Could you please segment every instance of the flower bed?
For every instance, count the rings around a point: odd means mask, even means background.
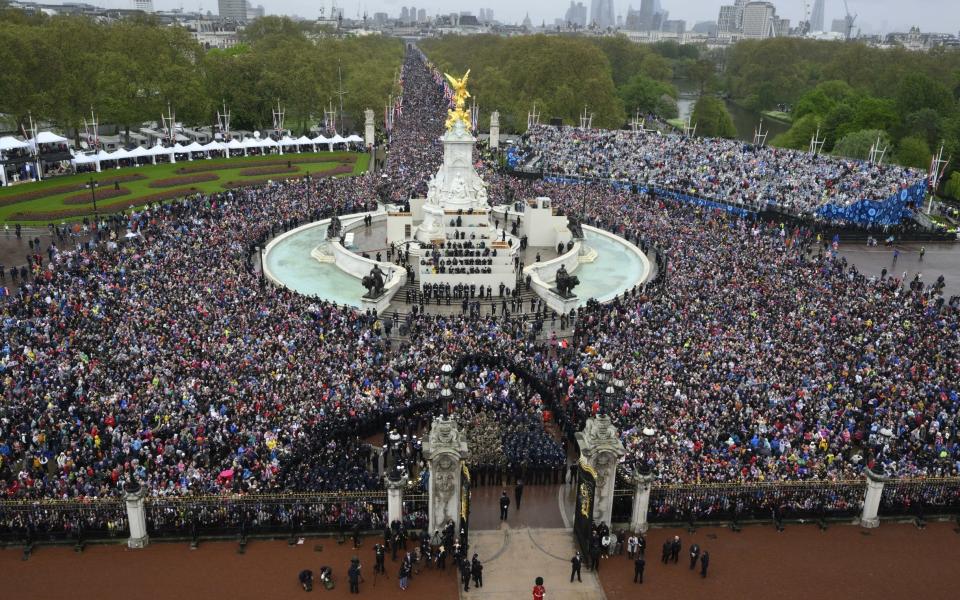
[[[236,189],[246,187],[251,187],[263,185],[270,181],[283,181],[299,179],[303,178],[305,176],[298,174],[293,175],[282,175],[278,176],[234,181],[229,181],[221,185],[226,189]]]
[[[221,185],[227,189],[233,189],[261,185],[271,181],[284,181],[294,179],[301,179],[307,176],[305,172],[291,175],[283,175],[235,181],[227,181]],[[321,172],[310,173],[310,177],[314,179],[330,177],[338,175],[351,174],[354,169],[348,165],[341,165]]]
[[[177,188],[128,200],[109,203],[98,205],[99,213],[105,213],[116,212],[125,210],[132,205],[141,206],[155,202],[187,196],[196,193],[196,188]],[[88,215],[92,213],[92,205],[79,208],[49,211],[22,211],[10,215],[9,220],[16,221],[51,221]]]
[[[175,171],[179,174],[187,174],[241,168],[247,168],[273,166],[281,165],[286,166],[288,162],[294,164],[328,163],[333,162],[347,164],[355,164],[358,155],[354,154],[342,156],[299,156],[294,154],[267,160],[232,159],[227,162],[215,164],[199,164],[183,166]]]
[[[53,187],[49,187],[0,196],[0,206],[6,206],[26,201],[39,199],[66,193],[82,191],[86,189],[86,182]],[[118,176],[95,178],[101,187],[113,184],[141,180],[147,177],[138,173],[131,173]],[[28,187],[31,184],[21,184]]]
[[[97,202],[130,194],[132,192],[127,188],[122,188],[117,189],[110,187],[111,188],[99,189],[96,192],[96,196]],[[77,205],[88,204],[92,206],[92,199],[89,190],[85,192],[69,196],[63,200],[63,204],[68,205]]]
[[[154,188],[164,188],[187,185],[197,183],[219,180],[219,175],[212,173],[202,173],[198,174],[152,180],[147,187]]]
[[[285,167],[287,166],[264,166],[266,167],[247,168],[239,171],[239,176],[254,176],[280,174],[300,172],[300,168],[297,166]]]

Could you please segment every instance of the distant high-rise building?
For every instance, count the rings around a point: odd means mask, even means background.
[[[426,10],[421,8],[422,9],[418,9],[417,16],[417,22],[420,23],[425,23],[427,20]]]
[[[833,19],[831,26],[831,32],[838,33],[846,35],[847,32],[846,21],[845,19]]]
[[[739,28],[737,22],[737,8],[732,5],[725,5],[720,7],[717,25],[718,34],[722,37],[727,37],[732,34],[739,33]]]
[[[399,17],[399,21],[404,22],[409,22],[410,18],[409,17],[409,10],[406,6],[402,6]]]
[[[416,20],[417,11],[416,7],[412,6],[409,9],[409,21],[411,22],[415,22]]]
[[[815,0],[814,2],[810,20],[810,31],[814,31],[819,32],[824,31],[825,19],[825,0]]]
[[[742,31],[743,25],[743,15],[744,9],[747,4],[751,2],[751,0],[735,0],[734,5],[736,12],[736,25],[737,31]]]
[[[744,38],[751,39],[764,39],[772,37],[776,34],[776,15],[775,6],[769,2],[750,2],[743,7],[743,18],[741,30]]]
[[[221,19],[227,19],[241,21],[247,20],[247,0],[218,0],[218,13]]]
[[[261,5],[254,7],[249,0],[247,0],[246,7],[247,16],[247,20],[251,21],[265,16],[265,8]]]
[[[639,12],[639,21],[637,30],[642,31],[648,31],[652,29],[655,10],[655,0],[641,0],[641,4]]]
[[[774,37],[788,37],[790,32],[790,19],[783,19],[775,17],[774,20]]]
[[[147,13],[151,13],[154,11],[153,6],[152,0],[133,0],[133,8]]]
[[[384,25],[388,21],[389,17],[387,13],[383,12],[375,12],[372,18],[374,24],[379,25]]]
[[[686,29],[686,24],[685,20],[665,20],[662,24],[661,29],[662,31],[671,33],[680,34],[685,33]]]
[[[699,34],[704,34],[710,37],[717,37],[717,23],[712,21],[702,21],[697,23],[691,28],[691,32]]]
[[[609,27],[614,27],[616,22],[613,0],[591,0],[591,9],[590,20],[591,24],[595,24],[598,28],[605,29]]]
[[[580,27],[586,27],[587,23],[587,7],[581,2],[577,2],[576,4],[571,0],[570,5],[566,12],[564,20],[568,24]]]

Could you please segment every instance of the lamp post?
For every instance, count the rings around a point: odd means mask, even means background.
[[[436,398],[438,385],[434,379],[430,379],[427,383],[425,387],[427,392],[427,397],[428,401],[432,403]]]
[[[454,368],[448,363],[444,363],[441,367],[443,388],[440,392],[440,395],[443,401],[443,412],[444,416],[449,416],[449,404],[452,393],[450,388],[452,381],[451,375]]]
[[[602,393],[603,395],[600,402],[600,412],[604,413],[606,409],[605,404],[615,391],[610,384],[612,380],[612,375],[614,370],[613,366],[608,360],[604,360],[597,375],[597,379],[603,388]]]
[[[91,193],[92,203],[95,215],[95,225],[99,226],[98,225],[99,219],[97,206],[96,201],[96,196],[95,191],[99,186],[99,182],[95,181],[92,175],[88,183],[85,185],[90,189]]]
[[[449,387],[445,386],[441,389],[440,394],[443,404],[444,416],[449,416],[450,412],[450,402],[453,395],[452,391]]]

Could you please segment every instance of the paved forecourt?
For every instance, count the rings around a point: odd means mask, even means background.
[[[553,600],[601,600],[605,598],[604,592],[596,575],[585,568],[582,569],[582,582],[570,582],[570,560],[576,550],[573,533],[566,529],[512,528],[505,523],[499,530],[476,531],[470,533],[471,551],[479,554],[484,563],[484,587],[479,589],[472,586],[468,592],[460,592],[461,599],[486,600],[516,600],[530,597],[535,578],[543,576],[547,599]]]

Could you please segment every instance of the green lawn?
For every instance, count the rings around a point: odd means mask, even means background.
[[[762,111],[761,114],[773,120],[789,124],[792,123],[792,118],[791,114],[780,111],[774,111]]]
[[[114,190],[114,178],[138,174],[145,178],[133,181],[120,181],[119,186],[131,193],[111,198],[97,198],[98,209],[101,214],[116,212],[131,205],[137,206],[140,199],[178,189],[185,193],[200,192],[210,193],[224,191],[228,182],[238,183],[274,178],[302,177],[308,173],[317,174],[348,164],[344,159],[355,158],[350,175],[362,173],[367,170],[370,155],[344,152],[321,152],[226,159],[183,161],[174,164],[165,164],[107,170],[100,173],[91,173],[51,178],[38,183],[27,183],[0,188],[0,222],[45,225],[51,219],[35,220],[21,218],[24,213],[49,213],[68,210],[93,215],[92,202],[84,204],[64,204],[66,197],[91,194],[88,189],[76,189],[47,196],[4,204],[15,196],[68,186],[84,186],[92,176],[105,196]],[[164,188],[149,187],[152,181],[169,178],[187,177],[191,174],[177,174],[178,169],[197,166],[216,167],[220,165],[224,168],[202,172],[216,174],[217,180],[184,183]],[[257,163],[279,160],[290,161],[294,171],[273,176],[261,174],[240,175],[242,170],[257,167]],[[54,218],[55,221],[83,219],[82,214]],[[323,162],[297,162],[319,158],[331,159]]]
[[[667,119],[667,123],[671,125],[676,128],[683,130],[686,126],[686,119],[674,118],[672,119]]]

